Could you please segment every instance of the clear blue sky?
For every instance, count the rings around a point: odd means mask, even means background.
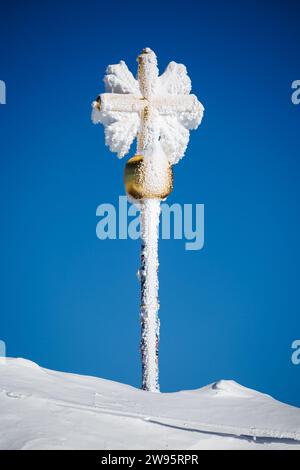
[[[200,251],[185,251],[183,241],[161,241],[160,246],[160,289],[161,311],[160,379],[162,391],[197,388],[220,378],[233,379],[245,385],[268,393],[283,401],[300,406],[300,368],[291,364],[291,343],[300,337],[299,297],[300,231],[299,219],[300,181],[299,147],[300,107],[291,103],[291,82],[299,78],[300,3],[288,1],[160,1],[144,2],[56,1],[12,1],[1,3],[0,20],[1,79],[7,84],[7,104],[0,106],[1,287],[0,296],[0,339],[6,341],[8,355],[28,358],[48,368],[98,376],[140,386],[139,331],[139,286],[135,275],[139,261],[139,241],[101,241],[96,238],[96,207],[103,202],[116,203],[123,190],[124,159],[120,161],[104,146],[103,129],[90,124],[90,103],[103,88],[102,79],[107,65],[125,59],[132,70],[136,70],[136,57],[143,47],[149,46],[158,54],[161,71],[171,59],[185,63],[193,82],[193,89],[207,109],[201,129],[192,133],[186,157],[175,169],[175,190],[169,202],[205,203],[205,248]]]

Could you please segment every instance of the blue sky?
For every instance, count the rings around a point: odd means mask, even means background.
[[[205,203],[205,247],[199,251],[185,251],[183,240],[160,241],[160,299],[161,305],[160,382],[163,391],[197,388],[220,378],[230,379],[270,394],[283,401],[299,406],[300,367],[291,364],[292,342],[300,338],[299,299],[299,226],[300,178],[299,149],[300,107],[291,103],[291,83],[299,77],[299,3],[288,1],[215,1],[152,1],[147,8],[142,2],[56,1],[12,1],[1,4],[0,21],[1,78],[7,85],[7,104],[0,106],[1,289],[0,302],[0,338],[6,342],[8,355],[28,358],[47,368],[99,376],[140,386],[139,331],[139,286],[135,275],[139,262],[139,242],[130,240],[99,241],[96,236],[96,207],[103,202],[116,204],[122,193],[124,160],[119,161],[104,145],[103,129],[92,125],[90,119],[90,103],[103,88],[102,79],[107,65],[124,59],[132,71],[136,71],[136,57],[143,47],[149,46],[157,53],[161,72],[171,60],[185,63],[192,79],[193,89],[206,108],[203,124],[192,134],[186,157],[175,168],[175,189],[168,202]]]

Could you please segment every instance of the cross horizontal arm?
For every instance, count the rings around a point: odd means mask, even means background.
[[[141,97],[136,96],[132,94],[122,94],[106,93],[102,93],[98,98],[99,108],[101,112],[128,112],[137,113],[142,111],[145,105],[145,100]]]
[[[161,115],[173,115],[179,113],[188,113],[198,111],[202,106],[195,95],[170,95],[157,96],[152,99],[152,103],[155,108],[159,113]]]
[[[164,96],[156,96],[151,98],[151,105],[162,115],[173,115],[179,113],[187,113],[201,111],[202,106],[195,95],[170,95],[172,94]],[[104,93],[100,95],[98,102],[101,112],[127,112],[140,113],[149,103],[147,99],[130,94],[120,94]]]

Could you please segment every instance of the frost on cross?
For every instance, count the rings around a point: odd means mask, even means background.
[[[154,141],[155,137],[159,140],[163,151],[171,164],[177,163],[184,155],[189,139],[189,130],[197,128],[201,121],[204,108],[195,95],[191,95],[191,82],[184,65],[171,62],[161,76],[158,75],[157,60],[153,51],[147,48],[139,57],[140,72],[137,81],[128,68],[124,61],[108,67],[104,80],[106,92],[100,95],[98,100],[93,103],[92,119],[94,123],[102,123],[105,128],[105,140],[111,151],[117,154],[120,159],[127,154],[133,141],[142,130],[142,123],[143,111],[146,106],[151,106],[153,126],[149,130],[152,134],[147,137],[151,140],[148,145]]]
[[[127,163],[125,173],[125,185],[127,193],[131,198],[139,199],[141,204],[141,234],[142,242],[140,278],[141,284],[141,342],[142,364],[142,389],[150,391],[158,391],[158,344],[159,340],[158,299],[158,231],[160,211],[160,201],[171,192],[173,184],[171,167],[183,157],[189,141],[189,131],[198,127],[202,119],[204,108],[195,95],[190,94],[191,82],[184,65],[170,62],[163,74],[159,76],[156,54],[150,49],[146,47],[138,57],[138,76],[136,80],[124,62],[108,66],[104,80],[106,93],[100,94],[97,100],[93,102],[92,119],[95,124],[100,123],[105,127],[105,141],[109,148],[121,158],[129,152],[132,143],[137,137],[137,155]]]

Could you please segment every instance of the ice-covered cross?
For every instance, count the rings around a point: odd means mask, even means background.
[[[195,95],[190,94],[191,88],[191,82],[184,65],[171,62],[159,78],[156,55],[151,49],[147,48],[138,57],[138,80],[135,79],[123,60],[118,64],[108,66],[104,80],[107,93],[101,94],[93,104],[92,118],[94,123],[102,123],[105,127],[105,140],[111,151],[117,153],[120,159],[127,154],[134,139],[138,136],[138,146],[137,151],[142,153],[151,152],[159,140],[163,151],[171,164],[175,164],[184,155],[189,139],[189,130],[197,128],[201,121],[203,114],[203,107]]]
[[[134,78],[124,61],[108,67],[104,78],[106,93],[101,94],[93,104],[92,119],[94,123],[102,123],[105,128],[105,140],[111,151],[116,153],[120,159],[127,154],[133,141],[137,137],[137,156],[133,162],[134,171],[130,170],[128,178],[131,184],[133,178],[135,187],[133,194],[125,187],[130,196],[137,194],[141,202],[141,235],[142,243],[140,276],[141,284],[141,341],[142,363],[142,389],[150,391],[159,391],[158,378],[159,305],[158,298],[158,232],[160,209],[160,200],[170,192],[170,167],[183,157],[189,140],[189,130],[197,128],[202,119],[204,108],[195,95],[190,94],[191,83],[184,65],[171,62],[163,74],[159,76],[156,54],[150,49],[146,47],[138,57],[138,80]]]

